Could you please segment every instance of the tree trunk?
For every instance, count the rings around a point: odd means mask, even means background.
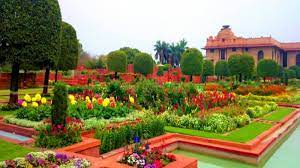
[[[25,68],[24,70],[23,83],[23,88],[26,88],[27,87],[26,82],[27,70]]]
[[[263,79],[265,84],[266,78],[265,76]]]
[[[56,69],[55,72],[55,84],[57,82],[58,74],[58,69]]]
[[[239,74],[239,82],[242,82],[242,74]]]
[[[194,81],[193,80],[192,76],[193,77],[194,76],[190,75],[190,82]]]
[[[43,96],[48,95],[48,88],[49,80],[50,70],[50,66],[46,66],[46,68],[44,80],[43,95],[45,95]]]
[[[19,64],[17,63],[13,63],[12,68],[11,77],[10,94],[9,105],[13,106],[17,105],[18,99],[18,87],[19,71]]]
[[[115,79],[118,79],[118,75],[116,71],[115,74]]]

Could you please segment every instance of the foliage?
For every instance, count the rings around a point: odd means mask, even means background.
[[[51,116],[51,106],[46,105],[42,105],[44,106],[34,107],[20,108],[15,112],[16,118],[21,119],[27,119],[31,121],[40,121],[44,119],[52,117]]]
[[[121,81],[115,80],[110,82],[106,85],[106,89],[105,96],[108,97],[114,97],[117,101],[119,100],[123,100],[125,96],[126,92],[125,88],[122,85]]]
[[[236,128],[237,126],[233,119],[222,114],[213,114],[207,118],[203,130],[204,128],[204,131],[219,133],[229,132],[230,131]]]
[[[300,66],[295,65],[293,66],[292,66],[288,69],[293,70],[294,70],[296,74],[296,78],[299,79],[300,79]]]
[[[215,66],[215,73],[217,76],[224,77],[229,76],[230,72],[229,73],[228,62],[224,60],[221,60],[217,62]]]
[[[181,60],[181,56],[187,48],[187,40],[186,42],[184,38],[183,40],[181,40],[177,43],[176,44],[172,43],[170,44],[164,41],[157,41],[155,45],[154,46],[155,49],[154,49],[156,53],[155,54],[155,59],[158,59],[160,64],[169,64],[173,66],[179,66],[179,64]]]
[[[271,112],[275,110],[272,106],[265,104],[267,105],[262,106],[258,106],[248,107],[246,111],[247,114],[252,118],[257,118]]]
[[[294,70],[290,69],[286,69],[285,72],[286,75],[288,79],[292,79],[296,78],[296,72]]]
[[[257,68],[257,72],[258,76],[265,78],[266,77],[274,77],[278,76],[279,70],[279,66],[274,60],[270,60],[264,59],[258,62]]]
[[[136,83],[136,94],[138,95],[138,99],[137,100],[140,105],[146,108],[154,107],[158,107],[159,104],[164,101],[164,93],[162,87],[157,84],[153,81],[149,80],[143,80]]]
[[[97,58],[90,58],[93,60],[87,60],[89,61],[85,62],[85,67],[89,69],[101,69],[105,68],[105,65],[101,57]]]
[[[212,61],[208,60],[204,60],[203,65],[203,69],[202,74],[204,77],[209,76],[213,76],[215,71],[214,69],[214,65]]]
[[[0,0],[0,15],[0,61],[4,61],[12,65],[11,91],[18,92],[18,75],[20,66],[25,65],[27,66],[32,65],[41,68],[45,66],[49,67],[52,64],[56,64],[60,53],[61,27],[62,20],[58,0],[52,0],[30,1],[27,0],[21,1],[12,1]],[[10,104],[17,104],[17,96],[11,94],[10,100]],[[18,12],[16,14],[16,8]]]
[[[122,47],[124,48],[120,48],[119,50],[125,52],[126,56],[127,56],[127,60],[128,64],[133,64],[134,62],[135,57],[140,53],[141,53],[138,49],[127,47]]]
[[[139,73],[143,75],[151,74],[153,72],[154,62],[151,56],[152,55],[150,55],[146,53],[140,53],[136,55],[134,59],[133,66],[134,64],[134,71],[135,73]]]
[[[182,58],[180,63],[181,67],[182,73],[186,75],[200,75],[202,71],[202,68],[203,58],[202,54],[198,49],[194,48],[189,48],[183,53]]]
[[[261,96],[250,94],[246,95],[248,96],[243,96],[240,98],[244,98],[248,100],[266,101],[281,102],[293,102],[294,100],[290,95],[282,94],[284,95],[274,96]]]
[[[69,24],[65,22],[62,22],[62,26],[61,45],[61,53],[58,62],[57,69],[67,71],[65,70],[75,69],[77,65],[79,57],[78,48],[79,48],[78,43],[76,32],[76,30]]]
[[[122,147],[126,145],[131,144],[135,136],[137,136],[141,138],[142,139],[147,139],[164,134],[164,125],[163,121],[158,118],[154,117],[152,117],[140,122],[135,125],[124,125],[120,127],[115,127],[102,129],[102,130],[98,129],[97,128],[95,137],[101,140],[100,154],[101,153],[105,153],[118,148]]]
[[[117,50],[117,51],[110,52],[108,55],[107,59],[107,63],[108,69],[114,72],[126,72],[127,68],[127,57],[125,52]]]
[[[33,152],[29,153],[23,158],[17,158],[13,160],[9,160],[1,162],[0,163],[0,167],[6,168],[15,167],[66,167],[73,167],[88,168],[90,165],[89,161],[84,159],[69,157],[65,154],[57,153],[50,151],[45,151],[41,152]]]
[[[68,105],[68,101],[67,96],[68,98],[68,92],[66,84],[62,83],[58,83],[56,84],[55,84],[53,92],[54,94],[52,101],[51,112],[51,120],[53,125],[63,125],[63,127],[65,126],[67,114]]]
[[[38,129],[42,123],[42,122],[33,121],[25,119],[21,119],[12,117],[6,117],[5,116],[4,121],[7,123],[16,125],[29,128],[33,128]]]
[[[238,128],[240,128],[249,124],[251,120],[249,116],[246,114],[242,114],[244,115],[241,115],[234,117],[234,120],[237,125]]]
[[[255,63],[253,58],[252,56],[247,54],[248,53],[242,53],[244,54],[239,54],[231,55],[228,60],[228,65],[230,72],[231,75],[237,76],[239,77],[239,81],[241,82],[243,78],[249,78],[253,74],[254,70]]]
[[[81,131],[83,128],[83,124],[81,120],[69,118],[67,118],[66,121],[66,125],[64,126],[60,124],[56,125],[53,125],[50,121],[44,122],[44,126],[43,124],[39,129],[39,134],[36,139],[35,144],[36,146],[46,148],[56,148],[68,146],[82,141],[81,136]]]

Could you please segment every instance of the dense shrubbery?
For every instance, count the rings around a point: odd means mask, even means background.
[[[221,133],[228,132],[236,128],[237,127],[236,123],[235,123],[233,118],[226,116],[223,114],[213,114],[210,116],[206,118],[203,130],[206,131],[210,132]]]
[[[21,119],[12,117],[5,117],[4,121],[7,123],[16,125],[29,128],[36,128],[34,129],[38,130],[42,123],[42,122],[33,121],[25,119]]]
[[[246,95],[250,93],[256,95],[260,95],[264,96],[275,95],[281,94],[285,92],[286,92],[286,87],[281,85],[265,85],[251,86],[247,85],[249,86],[239,86],[234,92],[241,95]]]
[[[164,134],[164,122],[158,118],[149,118],[135,125],[128,125],[122,126],[119,128],[117,127],[101,129],[97,129],[95,137],[101,140],[101,144],[100,151],[101,153],[105,153],[110,151],[133,143],[133,140],[136,136],[142,139],[147,139],[160,135]]]
[[[44,119],[49,118],[51,115],[51,106],[45,105],[37,107],[33,107],[19,108],[18,111],[17,109],[15,114],[17,118],[22,119],[27,119],[33,121],[40,121]]]

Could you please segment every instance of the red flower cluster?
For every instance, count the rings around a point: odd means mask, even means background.
[[[192,105],[198,106],[197,107],[201,110],[208,109],[219,106],[220,107],[226,106],[227,105],[235,101],[235,95],[234,93],[226,92],[227,91],[221,92],[215,91],[213,92],[205,92],[193,97],[192,100]]]
[[[246,95],[250,93],[254,94],[255,95],[260,95],[264,96],[275,95],[281,94],[287,91],[285,86],[277,85],[261,85],[257,87],[251,86],[239,86],[235,91],[235,93],[242,95]]]

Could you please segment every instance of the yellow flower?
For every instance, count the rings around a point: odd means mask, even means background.
[[[97,99],[93,97],[92,100],[93,103],[97,102]]]
[[[74,96],[70,94],[68,97],[70,101],[75,100],[75,97]]]
[[[32,102],[36,102],[37,100],[34,96],[31,100]]]
[[[107,107],[110,103],[110,99],[109,98],[105,98],[103,101],[102,105],[105,107]]]
[[[28,102],[24,101],[23,100],[22,107],[27,107],[27,103]]]
[[[31,100],[31,99],[30,95],[26,94],[24,97],[24,99],[26,102],[30,102]]]
[[[135,100],[134,99],[133,97],[129,96],[129,101],[133,104]]]
[[[32,107],[38,107],[39,106],[37,102],[32,102]]]
[[[41,102],[42,104],[46,104],[47,102],[47,100],[44,96],[42,99],[41,97]]]
[[[74,105],[78,102],[76,100],[72,100],[70,101],[71,105]]]
[[[36,94],[35,97],[36,101],[40,101],[41,99],[41,95],[40,94]]]

